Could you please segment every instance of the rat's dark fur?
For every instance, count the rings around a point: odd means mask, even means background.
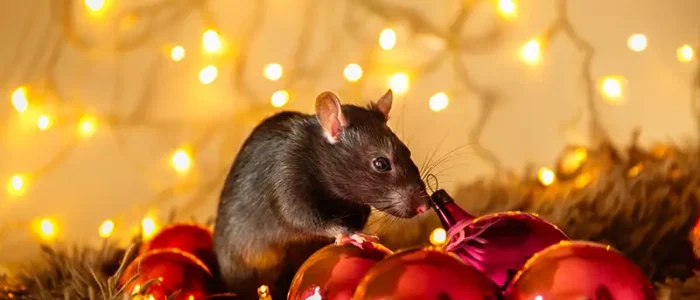
[[[410,151],[386,125],[392,96],[389,90],[388,100],[365,108],[352,105],[342,105],[342,114],[333,108],[319,109],[323,94],[317,99],[317,115],[309,115],[296,112],[281,112],[265,120],[255,128],[243,145],[230,170],[221,195],[214,235],[214,243],[222,278],[227,289],[237,293],[244,299],[256,299],[255,289],[262,284],[270,286],[275,296],[284,299],[292,276],[303,261],[315,251],[332,240],[337,235],[359,233],[365,225],[370,214],[370,205],[397,217],[410,218],[417,214],[416,207],[426,205],[428,200],[418,169],[410,157]],[[371,161],[378,156],[385,156],[391,161],[392,169],[390,173],[375,172]],[[342,119],[335,141],[329,137],[328,122],[339,121],[333,117]],[[335,96],[328,93],[340,109],[340,103]]]

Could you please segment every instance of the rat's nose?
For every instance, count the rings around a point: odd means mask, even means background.
[[[414,199],[414,204],[416,208],[416,213],[421,214],[430,209],[430,198],[427,193],[427,192],[423,190],[417,194]]]

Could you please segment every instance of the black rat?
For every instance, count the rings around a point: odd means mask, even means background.
[[[393,92],[389,90],[378,100],[365,107],[343,105],[333,92],[323,92],[316,97],[315,115],[288,111],[278,113],[262,121],[252,132],[243,144],[231,167],[221,194],[214,232],[214,245],[221,277],[226,290],[238,294],[237,299],[257,299],[256,289],[263,284],[270,286],[275,299],[285,299],[291,278],[303,261],[315,251],[336,239],[336,243],[354,243],[361,246],[363,241],[377,238],[361,233],[371,213],[370,206],[399,218],[410,218],[427,210],[430,202],[424,183],[406,145],[392,132],[387,123],[393,100]]]

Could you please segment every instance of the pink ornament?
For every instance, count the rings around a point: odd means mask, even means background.
[[[473,220],[463,219],[448,229],[447,236],[449,242],[445,249],[458,255],[468,263],[484,273],[488,277],[501,287],[505,287],[510,279],[532,255],[551,245],[569,239],[563,232],[554,225],[534,215],[520,212],[502,212],[479,217]]]
[[[289,300],[322,299],[351,299],[353,293],[359,282],[369,269],[373,267],[376,263],[392,253],[389,249],[377,243],[365,242],[362,249],[353,244],[337,245],[333,244],[320,249],[307,259],[297,272],[292,282],[288,295]]]
[[[530,259],[516,276],[506,290],[506,299],[513,300],[581,299],[624,300],[651,300],[656,299],[653,287],[639,268],[622,254],[611,247],[596,243],[581,241],[564,241],[540,252]]]
[[[482,273],[466,264],[454,254],[444,252],[436,248],[422,248],[402,251],[390,256],[376,264],[365,276],[355,292],[353,299],[359,300],[380,299],[469,299],[492,300],[499,299],[501,293],[498,286],[486,277]]]

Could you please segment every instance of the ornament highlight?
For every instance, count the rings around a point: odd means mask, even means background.
[[[454,254],[448,253],[432,247],[400,251],[377,263],[365,276],[357,288],[352,299],[359,300],[382,299],[499,299],[501,293],[498,286],[486,277],[482,273],[466,264]]]
[[[542,299],[605,299],[650,300],[657,299],[652,285],[639,268],[622,254],[609,246],[585,241],[563,241],[541,251],[532,257],[517,274],[507,288],[505,293],[508,300]]]

